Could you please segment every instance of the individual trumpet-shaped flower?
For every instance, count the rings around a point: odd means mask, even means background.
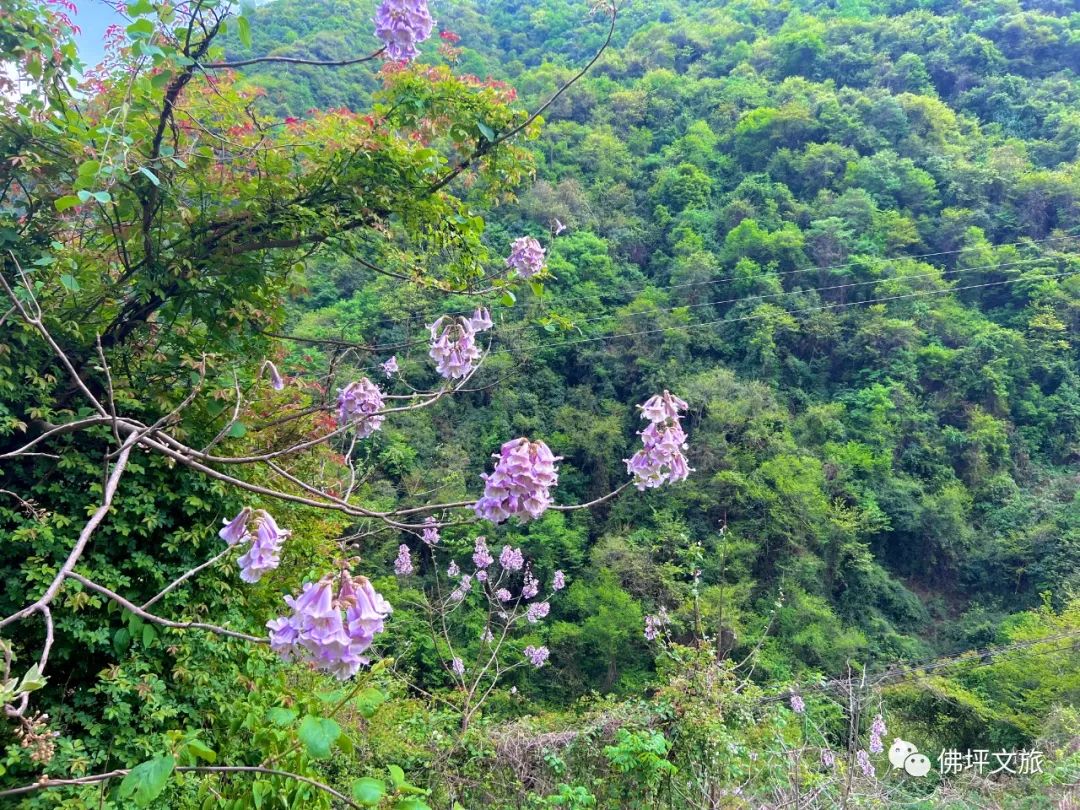
[[[355,421],[358,438],[365,438],[371,435],[382,426],[385,416],[378,413],[383,408],[383,398],[381,389],[365,377],[339,390],[338,403],[338,425],[345,425]]]
[[[435,362],[437,372],[446,379],[458,379],[464,377],[474,370],[481,356],[475,337],[476,333],[471,319],[463,317],[442,316],[429,326],[431,339],[429,355]]]
[[[535,238],[529,236],[525,236],[514,240],[511,245],[511,251],[506,260],[506,265],[514,269],[524,278],[530,278],[538,274],[544,269],[545,255],[545,250]]]
[[[543,667],[549,656],[549,650],[545,646],[537,647],[530,645],[524,649],[524,654],[527,659],[534,667],[539,668]]]
[[[475,333],[483,332],[493,328],[493,322],[488,308],[477,308],[474,312],[470,319],[470,325]]]
[[[494,471],[489,475],[484,475],[485,489],[483,497],[478,500],[474,507],[477,515],[494,523],[500,523],[513,516],[523,523],[529,520],[538,518],[553,502],[550,490],[557,484],[558,478],[556,463],[560,458],[553,455],[547,445],[543,441],[532,442],[523,437],[509,441],[502,445]]]
[[[272,388],[279,391],[284,389],[285,385],[284,380],[273,362],[267,360],[264,365],[264,367],[269,373]]]
[[[448,577],[453,578],[458,577],[461,573],[460,569],[456,561],[452,560],[449,565],[446,572]]]
[[[396,356],[391,356],[389,359],[380,364],[380,367],[388,379],[399,371],[399,365]]]
[[[342,679],[350,677],[368,660],[364,653],[370,646],[376,633],[383,631],[383,621],[393,609],[374,589],[365,577],[352,578],[348,573],[342,573],[338,579],[338,590],[335,598],[335,577],[328,576],[315,583],[307,583],[298,597],[284,597],[292,612],[268,622],[271,648],[286,660],[300,660]]]
[[[410,61],[420,54],[416,46],[429,38],[434,26],[434,22],[429,11],[427,0],[383,0],[376,12],[374,20],[376,37],[382,40],[389,58],[398,61]]]
[[[278,567],[280,560],[279,552],[283,541],[291,535],[290,531],[279,528],[273,518],[264,509],[253,512],[248,525],[253,526],[255,531],[248,549],[238,560],[241,571],[240,576],[243,581],[250,583],[258,582],[265,573]]]
[[[244,507],[233,519],[223,519],[224,526],[219,531],[219,537],[231,546],[239,542],[249,540],[250,536],[247,529],[247,524],[253,512],[252,508],[248,507]]]
[[[408,546],[400,543],[397,557],[394,565],[395,573],[400,576],[406,576],[413,573],[413,565],[410,552]]]
[[[686,436],[681,426],[679,414],[688,407],[685,402],[666,391],[661,395],[654,396],[641,406],[642,416],[651,423],[640,433],[644,447],[625,461],[629,473],[634,476],[634,483],[639,491],[686,479],[691,471],[683,452],[687,447]]]

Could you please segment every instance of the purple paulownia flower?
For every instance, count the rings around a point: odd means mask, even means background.
[[[506,261],[507,267],[513,268],[524,278],[528,279],[538,274],[544,269],[545,255],[545,250],[536,239],[530,236],[525,236],[514,240],[511,245],[511,252]]]
[[[383,408],[383,399],[381,389],[365,377],[339,390],[337,424],[343,425],[355,422],[358,438],[367,438],[380,428],[386,416],[377,413]]]
[[[458,379],[466,376],[473,371],[481,357],[481,353],[476,344],[476,332],[471,318],[442,316],[428,327],[431,337],[429,356],[435,361],[437,372],[446,379]]]
[[[268,622],[271,648],[285,659],[306,662],[343,680],[355,674],[369,659],[363,654],[370,646],[376,634],[383,631],[385,619],[393,609],[364,576],[354,578],[344,572],[338,577],[328,576],[315,583],[307,583],[298,597],[284,597],[292,612]]]
[[[430,37],[434,24],[426,0],[383,0],[376,12],[374,19],[376,36],[383,41],[388,57],[396,61],[410,61],[420,54],[416,46]]]
[[[494,523],[500,523],[511,517],[516,517],[521,523],[540,517],[553,501],[550,491],[557,484],[558,478],[556,463],[562,457],[555,457],[543,441],[531,442],[526,438],[518,438],[502,444],[495,469],[491,474],[482,475],[485,481],[484,494],[474,506],[477,515]]]

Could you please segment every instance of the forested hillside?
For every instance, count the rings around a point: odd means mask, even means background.
[[[521,542],[574,574],[574,605],[555,608],[566,671],[552,693],[639,689],[652,667],[637,616],[667,607],[680,634],[693,632],[692,571],[700,568],[699,607],[710,632],[731,631],[740,647],[756,643],[779,592],[785,593],[760,665],[768,677],[813,670],[836,675],[850,658],[868,664],[992,643],[1009,613],[1038,606],[1046,593],[1060,607],[1080,580],[1076,469],[1080,412],[1075,345],[1080,186],[1076,22],[1049,9],[987,4],[910,9],[903,4],[851,4],[838,13],[825,4],[673,3],[627,9],[617,47],[554,104],[536,147],[537,183],[490,217],[485,237],[495,250],[523,230],[552,243],[545,293],[500,308],[488,372],[498,385],[385,439],[376,452],[385,477],[429,489],[446,483],[446,457],[483,458],[503,424],[548,437],[564,461],[562,486],[587,501],[616,481],[637,417],[624,406],[654,389],[678,390],[690,401],[693,477],[680,487],[567,519],[553,515],[530,527]],[[438,10],[442,29],[463,32],[456,58],[465,70],[507,81],[534,103],[589,54],[604,32],[562,3],[464,3]],[[293,309],[295,335],[393,345],[416,335],[441,306],[344,260],[311,266]],[[340,56],[333,43],[364,31],[367,16],[330,3],[325,17],[304,4],[278,3],[259,11],[253,48]],[[362,102],[365,90],[274,71],[271,108],[287,113]],[[584,629],[605,610],[625,617],[624,628],[603,621],[601,638]],[[399,441],[415,452],[402,461]],[[296,363],[313,348],[294,348]],[[549,238],[556,220],[567,230]]]
[[[367,0],[273,0],[226,29],[217,72],[182,134],[221,133],[199,194],[237,194],[236,211],[285,212],[297,164],[327,158],[282,230],[251,230],[257,248],[296,250],[277,264],[230,265],[239,249],[214,243],[183,267],[219,260],[226,273],[137,326],[103,348],[128,387],[118,398],[150,425],[206,380],[210,398],[176,423],[191,448],[222,444],[242,458],[310,439],[311,451],[237,477],[293,496],[268,508],[293,531],[275,575],[241,589],[233,563],[215,565],[161,601],[190,620],[221,613],[252,634],[332,558],[355,557],[390,606],[372,665],[344,692],[326,675],[222,638],[161,629],[80,589],[53,653],[70,685],[51,680],[42,695],[60,733],[54,776],[127,768],[170,746],[252,765],[282,762],[373,807],[1063,807],[1080,776],[1080,20],[1072,2],[634,0],[616,13],[565,0],[445,0],[430,7],[437,22],[414,64],[301,65],[252,59],[349,60],[378,48]],[[217,528],[251,500],[195,474],[181,464],[145,463],[89,553],[102,582],[142,605],[171,579],[220,551]],[[0,478],[20,499],[0,502],[5,617],[34,599],[50,579],[67,522],[51,525],[34,510],[89,509],[70,483],[99,469],[96,444],[73,437],[64,462],[34,459]],[[476,498],[516,435],[547,443],[558,471],[554,505],[503,523]],[[26,425],[73,408],[62,362],[39,372],[11,349],[0,355],[0,452],[27,442]],[[337,806],[325,793],[188,773],[146,799],[160,807]],[[689,477],[646,486],[628,467],[647,425],[685,434]],[[485,307],[494,325],[475,327],[481,361],[450,394],[415,403],[447,378],[437,343],[448,313],[482,325]],[[75,296],[98,287],[89,264],[56,281],[57,330],[82,343],[87,367],[99,361]],[[1039,773],[946,773],[941,750],[1039,750]],[[337,392],[360,374],[382,386],[375,426],[324,446],[313,439],[371,394]],[[439,144],[479,143],[449,198],[420,196]],[[223,180],[242,145],[287,144],[246,181]],[[913,741],[934,765],[928,778],[912,778],[887,755],[893,738]],[[97,807],[98,788],[34,792],[24,807]],[[26,782],[34,767],[18,734],[0,761],[1,784]],[[496,664],[491,630],[520,604],[522,623],[502,636],[514,662]],[[360,213],[338,207],[324,236],[323,199],[350,188]],[[520,600],[494,592],[494,559],[507,577],[525,571]],[[115,307],[123,315],[165,288],[158,277]],[[547,251],[539,274],[520,253],[526,235]],[[550,99],[542,114],[502,153],[502,137]],[[651,396],[669,391],[667,421],[649,416]],[[30,339],[0,319],[5,350]],[[29,627],[13,647],[24,656],[41,634]],[[265,355],[285,379],[264,391]],[[363,235],[333,240],[378,209]],[[183,453],[218,470],[222,457]],[[526,280],[503,284],[507,263]],[[242,202],[257,187],[265,207]]]

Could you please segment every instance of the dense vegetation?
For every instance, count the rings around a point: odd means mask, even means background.
[[[412,197],[429,179],[425,122],[436,120],[462,153],[521,122],[604,45],[606,15],[563,0],[466,0],[432,7],[440,27],[413,70],[251,65],[198,94],[191,119],[259,153],[257,182],[219,177],[214,152],[168,169],[177,200],[192,200],[162,241],[170,251],[188,227],[248,209],[251,242],[200,242],[154,271],[154,248],[111,282],[93,238],[56,245],[56,224],[11,208],[0,240],[36,271],[55,331],[88,370],[101,332],[123,406],[150,425],[178,404],[202,375],[208,392],[178,424],[187,446],[224,442],[238,456],[315,435],[326,420],[280,424],[279,413],[329,403],[338,385],[395,355],[410,386],[436,390],[425,328],[443,313],[492,306],[489,356],[465,390],[425,408],[394,414],[363,443],[314,447],[287,467],[296,477],[336,483],[351,460],[357,497],[383,512],[476,499],[490,457],[511,436],[542,438],[561,460],[558,503],[590,503],[621,485],[642,424],[635,405],[666,388],[688,401],[689,480],[526,523],[476,526],[447,509],[439,550],[374,518],[266,503],[293,533],[276,576],[249,587],[225,561],[163,599],[162,615],[221,622],[257,634],[301,583],[319,578],[342,536],[395,610],[378,645],[385,657],[342,692],[333,680],[233,639],[154,627],[88,590],[66,590],[46,687],[34,696],[60,734],[46,771],[58,778],[126,768],[172,749],[178,762],[281,763],[348,793],[357,776],[399,790],[395,806],[469,807],[1052,806],[1080,776],[1080,356],[1080,17],[1069,2],[644,2],[619,10],[612,44],[588,73],[555,99],[535,140],[504,147],[446,196]],[[217,527],[249,500],[182,464],[138,457],[85,560],[86,575],[141,605],[175,576],[218,553]],[[109,426],[53,439],[55,458],[23,458],[0,475],[0,553],[5,617],[38,597],[99,497]],[[451,660],[484,661],[487,606],[465,601],[444,633],[432,621],[450,554],[464,565],[478,535],[522,549],[542,583],[561,570],[570,584],[510,647],[548,647],[545,667],[510,667],[476,711]],[[277,54],[337,61],[374,49],[371,2],[276,0],[229,30],[222,60]],[[0,319],[0,452],[9,452],[83,406],[55,356],[29,327]],[[189,773],[172,777],[159,806],[315,806],[327,798],[292,780]],[[987,782],[937,774],[936,753],[944,749],[1042,750],[1044,773]],[[893,736],[916,742],[936,765],[926,780],[900,776],[874,751],[875,777],[855,764],[877,713]],[[548,247],[547,276],[475,294],[522,233]],[[126,799],[97,785],[29,794],[25,807],[125,806]],[[34,156],[48,181],[69,182],[71,172],[14,124],[4,132],[7,154]],[[40,769],[13,735],[0,762],[4,787],[28,783]],[[295,382],[280,393],[257,387],[264,355]],[[32,620],[11,633],[20,667],[41,640]],[[412,576],[392,575],[403,543],[417,562]],[[238,388],[255,391],[238,421],[229,421]],[[327,718],[336,730],[324,742],[304,718]],[[136,202],[159,187],[146,177],[128,185]],[[244,480],[277,487],[274,473],[259,469]],[[322,238],[370,216],[354,237]],[[299,140],[298,155],[261,147]],[[3,273],[16,287],[15,253]]]

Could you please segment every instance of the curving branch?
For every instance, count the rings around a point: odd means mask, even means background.
[[[349,807],[364,810],[361,806],[330,786],[308,777],[283,770],[260,766],[181,766],[174,769],[178,773],[250,773],[284,777],[308,784],[328,794]],[[55,779],[46,777],[34,783],[16,788],[0,791],[0,798],[29,794],[40,790],[96,784],[127,776],[132,769],[117,769],[108,772],[69,779]]]
[[[155,624],[176,629],[197,629],[228,637],[260,644],[269,644],[268,638],[250,635],[215,625],[199,622],[177,622],[149,613],[113,591],[77,573],[70,572],[65,576],[80,583],[85,587],[106,597],[145,621]]]

